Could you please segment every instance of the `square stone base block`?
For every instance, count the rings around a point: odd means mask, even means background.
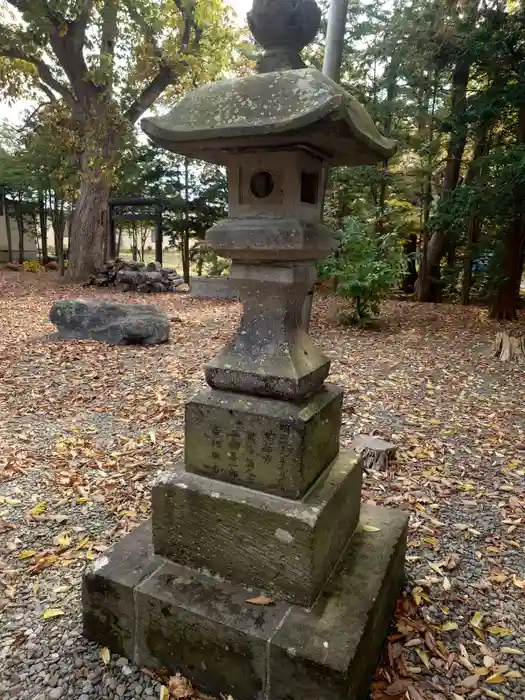
[[[342,554],[359,520],[362,473],[362,460],[353,452],[341,452],[302,500],[291,500],[188,472],[181,461],[173,470],[161,475],[152,490],[152,528],[155,553],[196,570],[204,570],[234,582],[267,590],[273,595],[303,606],[311,605]]]
[[[87,571],[83,583],[83,613],[84,635],[130,659],[140,667],[178,671],[191,679],[202,691],[218,697],[231,696],[241,700],[364,700],[387,633],[394,604],[403,584],[407,518],[403,513],[382,507],[362,506],[360,525],[331,578],[310,610],[281,601],[266,606],[249,603],[259,592],[181,566],[153,554],[149,522],[127,536]],[[379,529],[370,532],[363,529],[364,524]]]
[[[185,448],[184,461],[186,469],[192,472],[292,499],[300,498],[338,454],[343,394],[340,388],[325,384],[319,391],[300,401],[293,402],[206,389],[186,403],[185,424]]]

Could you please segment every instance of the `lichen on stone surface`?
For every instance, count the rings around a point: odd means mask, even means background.
[[[304,69],[249,76],[242,79],[229,79],[201,86],[184,97],[168,114],[150,121],[162,128],[186,129],[193,130],[223,126],[246,125],[290,119],[307,111],[314,111],[333,97],[330,84],[319,79],[315,72],[310,69]]]
[[[301,143],[308,143],[308,137],[323,120],[332,117],[334,124],[324,131],[323,152],[332,153],[333,164],[370,164],[389,157],[395,152],[395,143],[380,134],[365,109],[340,86],[317,70],[307,68],[266,73],[220,81],[199,87],[186,95],[165,116],[142,120],[142,128],[151,139],[162,147],[175,152],[202,157],[201,150],[205,151],[204,159],[213,162],[222,162],[225,150],[238,148],[238,143],[226,145],[225,140],[262,136],[283,135],[291,132],[296,140],[301,130]]]

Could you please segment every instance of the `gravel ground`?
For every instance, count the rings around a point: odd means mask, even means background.
[[[175,317],[170,345],[154,348],[112,348],[93,343],[61,343],[47,340],[47,312],[54,298],[79,295],[79,291],[37,282],[28,287],[27,276],[6,279],[0,275],[1,373],[0,478],[0,697],[32,700],[159,697],[160,685],[155,679],[114,654],[106,664],[99,648],[81,637],[80,586],[84,567],[149,514],[149,486],[157,474],[182,454],[184,400],[202,386],[202,366],[226,340],[238,317],[239,306],[163,296],[153,299]],[[525,386],[523,369],[491,359],[486,349],[498,327],[483,320],[483,312],[391,303],[385,308],[385,325],[379,333],[337,329],[326,322],[325,302],[317,303],[312,333],[332,359],[332,380],[345,386],[347,393],[342,436],[343,447],[357,431],[374,431],[400,445],[398,458],[387,473],[368,473],[363,492],[364,500],[405,508],[411,515],[407,568],[408,582],[391,643],[395,658],[387,659],[376,675],[376,696],[399,677],[423,699],[525,698]]]

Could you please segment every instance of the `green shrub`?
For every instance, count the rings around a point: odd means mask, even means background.
[[[210,250],[205,253],[203,257],[204,271],[209,277],[227,275],[230,267],[230,261],[224,258],[217,256],[215,252]]]
[[[352,308],[350,312],[343,312],[341,320],[353,325],[364,326],[370,323],[379,313],[381,302],[399,282],[405,270],[406,260],[395,232],[380,235],[374,232],[366,222],[356,217],[348,217],[345,221],[344,229],[339,234],[339,245],[331,255],[320,264],[318,271],[321,278],[336,278],[338,282],[336,295],[352,300]]]

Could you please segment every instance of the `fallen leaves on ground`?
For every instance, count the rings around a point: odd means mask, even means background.
[[[363,501],[405,509],[411,516],[406,562],[407,586],[397,605],[392,631],[371,689],[372,699],[453,700],[478,697],[505,698],[523,698],[520,662],[525,649],[524,602],[525,452],[524,367],[492,359],[490,352],[494,335],[505,325],[487,321],[485,309],[393,302],[384,305],[382,326],[377,332],[335,327],[327,311],[332,302],[316,300],[311,335],[332,361],[331,381],[346,388],[341,441],[343,449],[357,432],[374,433],[399,445],[397,458],[386,471],[364,475]],[[122,299],[121,294],[60,284],[54,275],[0,274],[0,397],[3,409],[0,425],[0,610],[5,617],[16,610],[18,591],[30,589],[36,605],[26,616],[36,615],[77,614],[77,592],[83,567],[150,514],[150,485],[156,474],[181,457],[183,448],[183,411],[185,401],[204,386],[203,367],[229,339],[239,318],[240,306],[230,302],[213,302],[174,295],[153,295],[149,300],[180,321],[172,327],[172,343],[151,348],[107,346],[96,342],[60,342],[49,339],[48,308],[59,298],[91,295]],[[172,683],[173,693],[191,693],[181,680]],[[129,303],[144,303],[140,295],[128,294],[122,298]],[[169,675],[162,680],[170,696]]]

